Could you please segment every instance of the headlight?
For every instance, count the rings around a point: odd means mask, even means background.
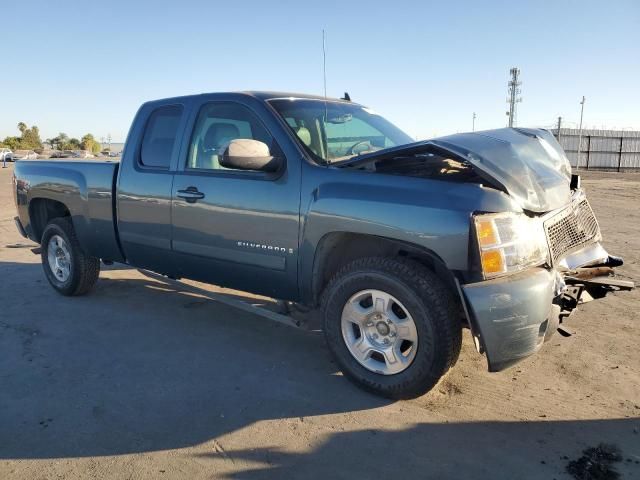
[[[540,265],[548,261],[549,252],[543,225],[539,219],[527,217],[524,213],[498,213],[496,214],[482,214],[474,216],[475,229],[480,252],[480,257],[483,273],[486,279],[506,274],[520,271],[532,266]]]

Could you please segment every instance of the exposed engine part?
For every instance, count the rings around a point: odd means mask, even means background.
[[[446,177],[447,180],[454,180],[468,182],[481,182],[481,178],[477,174],[473,168],[468,163],[464,162],[434,153],[424,153],[411,156],[396,157],[392,160],[382,160],[375,163],[375,172],[382,173],[427,178],[441,178]]]
[[[568,285],[565,289],[561,296],[556,299],[556,301],[560,308],[559,316],[559,323],[561,324],[565,318],[569,317],[573,311],[578,306],[584,287],[583,285]]]
[[[564,337],[568,337],[572,336],[572,333],[571,333],[564,328],[562,327],[558,327],[557,330],[560,335]]]
[[[583,280],[601,276],[613,276],[614,272],[613,268],[606,266],[600,266],[602,267],[584,268],[579,268],[566,274],[572,278]]]
[[[606,266],[613,267],[617,267],[622,266],[624,262],[622,257],[615,256],[611,255],[610,254],[607,260],[604,265]]]
[[[581,180],[580,176],[576,174],[572,174],[571,176],[570,185],[571,190],[577,190],[581,188]]]
[[[579,268],[564,273],[564,279],[566,287],[559,298],[558,296],[557,303],[561,307],[560,316],[560,323],[562,323],[580,303],[586,303],[592,300],[604,297],[607,293],[612,291],[629,290],[635,288],[634,282],[620,279],[615,277],[613,267],[608,266],[602,266]],[[615,259],[622,261],[616,257],[608,257]]]

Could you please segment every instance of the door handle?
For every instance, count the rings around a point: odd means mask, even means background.
[[[177,196],[184,199],[189,203],[195,203],[196,201],[205,197],[205,193],[198,191],[197,187],[189,187],[184,190],[178,190]]]

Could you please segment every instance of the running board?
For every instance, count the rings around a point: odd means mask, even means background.
[[[250,298],[245,301],[236,299],[224,294],[202,289],[198,287],[148,270],[138,269],[138,271],[146,276],[178,286],[183,290],[196,294],[207,300],[222,303],[227,305],[262,317],[280,323],[289,327],[299,328],[303,326],[303,322],[295,318],[289,314],[282,314],[268,308],[259,306],[251,302]],[[276,309],[282,312],[285,308],[280,301],[274,301],[273,304]]]

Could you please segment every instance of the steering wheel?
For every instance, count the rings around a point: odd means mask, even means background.
[[[363,140],[357,142],[350,147],[347,151],[347,155],[355,155],[355,149],[360,145],[365,145],[365,144],[369,147],[364,150],[361,151],[367,151],[374,147],[373,146],[369,140]]]

